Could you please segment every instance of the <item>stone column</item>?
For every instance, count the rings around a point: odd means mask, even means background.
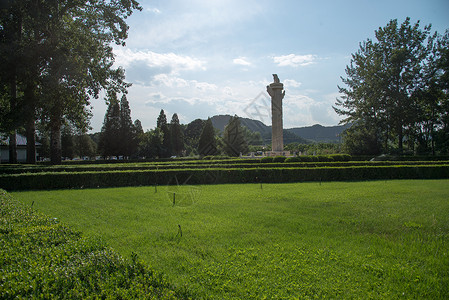
[[[281,155],[284,149],[283,144],[283,126],[282,105],[282,101],[285,95],[285,91],[283,91],[283,84],[279,80],[277,74],[273,74],[274,82],[267,86],[267,92],[271,97],[272,119],[272,153],[276,155]]]

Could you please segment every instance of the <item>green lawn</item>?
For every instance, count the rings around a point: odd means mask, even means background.
[[[88,235],[101,238],[125,256],[134,252],[151,266],[165,273],[171,282],[179,286],[185,285],[200,297],[221,299],[304,298],[414,298],[441,299],[449,297],[449,180],[405,181],[390,181],[277,184],[218,185],[167,187],[143,187],[75,190],[13,192],[13,196],[41,211],[55,217]]]

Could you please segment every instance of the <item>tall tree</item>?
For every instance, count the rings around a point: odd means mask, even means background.
[[[203,156],[211,155],[215,155],[218,153],[216,140],[214,128],[212,122],[210,118],[208,118],[208,119],[204,124],[204,125],[198,144],[198,153]]]
[[[204,127],[205,121],[204,121],[200,119],[196,119],[187,125],[184,131],[184,138],[188,154],[197,154],[199,140]]]
[[[417,115],[419,111],[419,103],[416,96],[426,83],[425,68],[429,64],[436,35],[430,35],[430,25],[420,29],[419,21],[412,26],[408,17],[400,26],[396,20],[392,20],[383,28],[379,28],[375,33],[377,41],[367,40],[360,45],[360,49],[353,55],[350,64],[346,69],[347,78],[341,78],[346,87],[338,87],[342,98],[337,100],[334,110],[340,115],[345,117],[341,123],[351,123],[356,124],[352,131],[358,128],[365,130],[371,134],[373,139],[384,145],[384,151],[388,151],[389,143],[396,141],[397,150],[402,154],[404,138],[413,139],[415,134],[414,130],[422,125]]]
[[[50,124],[51,135],[52,163],[60,162],[61,128],[64,119],[70,120],[81,129],[86,129],[90,115],[89,106],[91,97],[97,98],[101,89],[112,89],[116,91],[122,91],[128,87],[124,80],[123,69],[113,69],[114,58],[111,43],[123,45],[127,35],[128,27],[125,22],[126,18],[131,15],[134,9],[141,9],[135,0],[108,1],[104,0],[85,1],[79,0],[44,1],[28,0],[8,1],[14,4],[1,12],[2,24],[9,18],[20,26],[21,39],[14,39],[21,42],[18,49],[12,49],[17,55],[11,62],[20,61],[27,72],[19,72],[13,76],[9,76],[22,93],[29,89],[27,105],[18,106],[10,105],[11,114],[25,106],[28,114],[23,114],[28,120],[30,136],[33,129],[33,108],[40,112],[39,119]],[[38,92],[40,97],[31,97]],[[19,67],[11,70],[21,70]]]
[[[162,109],[157,119],[157,127],[161,130],[163,137],[163,141],[162,148],[159,150],[161,151],[158,156],[162,158],[170,157],[171,155],[171,143],[169,126],[167,122],[167,118],[163,109]]]
[[[178,156],[182,156],[182,153],[184,149],[184,140],[182,127],[179,122],[179,120],[177,115],[175,112],[172,117],[170,124],[170,133],[171,143],[172,155]]]
[[[230,118],[230,119],[224,130],[223,137],[223,148],[227,155],[232,156],[239,156],[240,154],[244,154],[248,152],[248,146],[246,141],[245,141],[243,133],[244,131],[240,123],[238,116],[235,116]]]
[[[129,107],[129,103],[127,99],[125,94],[121,97],[120,106],[120,138],[119,136],[121,147],[121,154],[126,157],[129,157],[134,154],[137,150],[137,146],[136,132],[131,117],[131,111]]]
[[[67,125],[62,126],[61,139],[61,155],[66,158],[73,159],[75,155],[75,144],[73,131],[70,125],[66,124]]]
[[[117,97],[115,93],[110,93],[109,98],[109,104],[105,116],[103,126],[102,126],[99,144],[100,151],[103,156],[117,156],[121,154],[120,127],[120,106]]]
[[[93,158],[96,156],[97,146],[90,136],[89,135],[84,133],[85,134],[80,134],[75,137],[75,149],[76,155],[77,155],[81,158],[86,157]]]
[[[155,128],[154,130],[148,131],[143,134],[140,141],[139,148],[139,156],[146,158],[158,158],[161,152],[163,145],[163,134],[161,128]]]

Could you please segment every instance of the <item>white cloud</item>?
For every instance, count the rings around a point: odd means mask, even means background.
[[[205,61],[188,56],[178,55],[174,53],[158,53],[150,51],[135,51],[130,49],[118,48],[113,50],[116,56],[116,64],[125,68],[129,66],[133,63],[142,63],[152,68],[169,68],[174,73],[184,70],[206,70],[205,65]]]
[[[316,59],[317,59],[316,55],[302,55],[288,54],[290,55],[277,56],[273,57],[274,62],[278,64],[278,66],[293,66],[291,67],[306,66],[315,63]]]
[[[296,88],[301,86],[303,84],[300,82],[298,82],[292,79],[285,79],[283,83],[284,83],[285,87],[291,87]]]
[[[196,80],[188,80],[178,77],[173,74],[158,74],[153,77],[153,82],[159,85],[162,85],[171,88],[186,88],[195,89],[196,91],[205,92],[217,90],[217,85],[211,83],[205,82],[200,82]]]
[[[147,8],[144,10],[155,14],[161,14],[161,11],[157,8]]]
[[[188,87],[189,85],[188,81],[184,79],[174,76],[172,76],[168,74],[159,74],[154,76],[154,82],[164,85],[170,88],[179,88]]]
[[[243,57],[241,57],[233,59],[233,63],[239,65],[246,66],[250,66],[251,64],[247,59]]]

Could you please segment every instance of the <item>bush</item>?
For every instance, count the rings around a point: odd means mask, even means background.
[[[328,156],[333,159],[335,161],[350,161],[352,159],[351,155],[347,154],[332,154]]]
[[[273,157],[264,157],[260,159],[260,162],[263,163],[272,163],[273,161]]]
[[[290,163],[301,162],[301,161],[300,157],[289,157],[283,162],[288,163]]]
[[[274,157],[272,161],[275,163],[283,163],[286,159],[286,157],[284,156],[278,156]]]
[[[334,161],[334,158],[327,155],[321,155],[317,156],[318,161],[321,162],[329,162]]]
[[[2,190],[0,190],[1,221],[0,226],[0,254],[2,265],[0,269],[0,299],[7,299],[53,299],[95,299],[176,299],[189,297],[185,291],[181,292],[176,291],[162,276],[151,269],[138,260],[136,255],[132,255],[130,260],[125,260],[118,254],[102,243],[85,238],[79,233],[62,224],[56,218],[50,218],[38,213],[14,200]]]

